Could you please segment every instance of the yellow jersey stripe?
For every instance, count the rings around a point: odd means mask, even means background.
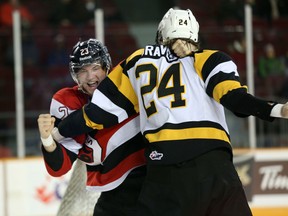
[[[120,64],[113,69],[118,72],[117,73],[115,72],[109,74],[109,78],[117,87],[119,92],[127,97],[127,98],[134,106],[134,108],[137,113],[139,112],[138,99],[136,94],[129,79],[123,72],[123,70]]]
[[[213,97],[218,103],[224,94],[225,96],[228,92],[229,91],[240,88],[243,88],[239,82],[235,80],[227,80],[222,82],[221,82],[216,85],[213,91]]]
[[[225,132],[225,131],[215,128],[209,128],[205,127],[203,128],[194,128],[180,129],[182,130],[176,129],[163,129],[160,131],[156,133],[150,134],[146,134],[145,136],[151,143],[153,142],[166,141],[178,140],[197,139],[215,139],[222,140],[230,144],[230,140],[228,136]]]
[[[199,75],[202,80],[203,80],[202,71],[202,69],[207,60],[213,53],[218,52],[215,50],[204,50],[203,52],[198,54],[196,52],[195,57],[195,61],[194,66],[198,75]]]
[[[83,116],[85,120],[87,126],[94,129],[100,130],[104,128],[105,127],[101,124],[102,125],[98,124],[97,124],[90,120],[85,112],[84,106],[82,109]]]
[[[142,55],[144,52],[144,48],[140,49],[139,49],[132,54],[126,59],[126,63],[127,63],[132,60],[135,56]]]

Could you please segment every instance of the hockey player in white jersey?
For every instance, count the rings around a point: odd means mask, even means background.
[[[128,117],[136,113],[140,113],[140,123],[141,131],[148,142],[148,146],[145,153],[148,165],[146,179],[139,198],[138,216],[158,215],[173,216],[248,216],[252,215],[241,183],[232,161],[233,155],[229,132],[225,118],[224,107],[240,117],[246,117],[252,115],[263,120],[273,121],[275,117],[288,118],[288,105],[260,99],[248,93],[248,87],[240,83],[236,65],[228,55],[220,51],[214,50],[200,50],[198,36],[199,26],[194,16],[190,10],[170,9],[164,16],[159,25],[157,37],[157,44],[148,46],[136,51],[114,69],[94,93],[92,100],[82,111],[75,112],[59,124],[59,131],[55,130],[54,137],[60,140],[62,136],[69,137],[87,129],[84,125],[76,124],[84,119],[86,126],[96,129],[106,128],[123,121]],[[176,43],[182,43],[184,39],[188,42],[186,49],[175,50]],[[171,48],[180,53],[189,55],[179,59]]]

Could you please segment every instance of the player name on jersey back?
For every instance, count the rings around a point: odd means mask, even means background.
[[[166,46],[160,45],[148,45],[147,47],[146,45],[143,55],[143,57],[154,58],[160,58],[162,56],[166,58],[167,62],[171,62],[177,60],[178,58],[177,56],[172,53],[170,49]]]

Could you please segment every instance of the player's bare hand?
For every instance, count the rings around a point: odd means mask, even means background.
[[[281,109],[281,116],[284,118],[288,118],[288,101],[286,104],[285,103]]]
[[[53,128],[54,128],[55,118],[53,117],[49,114],[40,114],[37,121],[38,121],[38,126],[40,134],[41,137],[45,139],[46,138],[50,135]]]
[[[179,57],[184,57],[191,54],[192,52],[197,50],[196,46],[191,43],[181,39],[178,39],[173,43],[172,48],[173,52]]]

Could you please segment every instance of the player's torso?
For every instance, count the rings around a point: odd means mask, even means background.
[[[148,53],[155,53],[155,58],[150,55],[145,56],[145,50],[143,57],[139,59],[135,67],[128,71],[128,74],[134,89],[138,95],[141,119],[141,130],[143,131],[154,130],[161,127],[167,123],[177,124],[185,122],[190,122],[209,121],[218,123],[228,131],[225,121],[224,110],[222,106],[206,94],[206,87],[203,80],[196,71],[193,57],[187,57],[179,59],[174,57],[170,53],[169,51],[159,49],[154,51],[152,46]]]

